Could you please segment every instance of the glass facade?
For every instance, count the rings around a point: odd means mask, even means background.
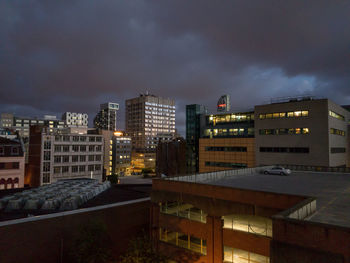
[[[206,117],[207,124],[210,125],[224,124],[238,122],[246,122],[253,121],[254,119],[254,112],[250,112],[248,113],[234,113],[226,114],[210,115]]]
[[[202,210],[193,206],[194,205],[178,202],[176,201],[172,202],[169,201],[162,203],[160,209],[161,213],[172,215],[184,218],[195,221],[206,223],[206,220],[207,214]]]
[[[240,249],[228,247],[229,246],[224,246],[224,262],[241,263],[269,263],[270,261],[269,257],[268,257]]]
[[[159,229],[160,233],[160,240],[167,243],[174,245],[178,247],[184,248],[200,254],[205,255],[207,254],[207,251],[206,240],[195,237],[188,234],[186,234],[179,232],[170,231],[166,229],[162,228]]]
[[[308,128],[278,128],[276,129],[260,129],[259,132],[260,135],[293,135],[308,134],[310,133],[310,129]]]
[[[345,117],[344,116],[337,113],[333,111],[329,110],[329,116],[336,118],[340,120],[345,121]]]
[[[207,110],[204,106],[196,104],[191,105],[186,105],[186,142],[187,146],[186,150],[187,168],[187,173],[195,173],[199,171],[199,141],[201,129],[201,122],[200,124],[201,116],[205,115]]]
[[[220,129],[214,128],[205,129],[203,136],[205,138],[216,138],[223,137],[227,138],[234,137],[254,137],[254,128],[249,128],[245,127],[247,128],[224,128]]]
[[[224,228],[229,229],[237,230],[254,234],[272,237],[272,220],[269,218],[251,215],[241,215],[235,214],[233,215],[228,215],[223,217],[224,221]]]

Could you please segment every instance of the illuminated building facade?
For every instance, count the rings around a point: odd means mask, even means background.
[[[159,140],[170,140],[174,137],[175,131],[175,101],[171,99],[167,99],[159,97],[145,93],[136,98],[126,100],[126,133],[131,137],[132,141],[133,157],[136,157],[133,161],[133,166],[135,170],[140,171],[144,168],[148,168],[155,169],[155,160],[156,156],[155,151]]]
[[[29,147],[29,161],[28,176],[32,176],[29,181],[31,186],[37,186],[54,182],[60,179],[89,178],[96,179],[102,182],[103,166],[103,145],[104,147],[103,137],[95,132],[86,130],[83,134],[81,129],[76,130],[73,128],[55,129],[52,131],[48,128],[41,126],[32,126]]]
[[[348,130],[350,117],[348,110],[327,99],[316,99],[308,97],[299,97],[297,98],[288,98],[276,100],[269,104],[255,106],[254,111],[206,115],[201,117],[199,145],[199,171],[204,172],[265,165],[297,166],[301,169],[315,169],[325,169],[329,167],[349,167],[350,163],[349,145],[350,141]]]
[[[349,142],[348,131],[350,116],[349,111],[327,99],[298,98],[279,101],[270,104],[255,106],[255,122],[256,156],[258,165],[268,165],[273,164],[328,167],[349,167]]]
[[[127,136],[125,133],[120,131],[116,131],[110,142],[111,146],[110,157],[109,161],[110,161],[111,172],[118,175],[123,176],[130,175],[131,173],[131,156],[132,150],[131,141],[131,137]]]
[[[222,170],[238,169],[241,168],[252,167],[256,166],[255,159],[254,119],[254,112],[243,112],[239,113],[230,113],[210,115],[205,116],[205,125],[202,131],[201,137],[199,140],[199,172],[208,172]]]

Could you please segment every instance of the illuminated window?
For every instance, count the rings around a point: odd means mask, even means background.
[[[302,116],[305,117],[309,115],[309,111],[302,111]]]
[[[290,128],[289,130],[288,128],[288,134],[294,134],[294,128]]]
[[[266,115],[264,114],[260,114],[259,117],[261,119],[265,119]]]
[[[303,128],[302,131],[303,134],[309,134],[309,128]]]
[[[286,113],[282,112],[284,113],[279,113],[280,118],[282,118],[286,117]]]
[[[266,113],[266,119],[271,119],[273,117],[272,113],[268,113],[267,115]]]
[[[287,115],[287,117],[294,117],[294,112],[288,112]]]
[[[302,116],[302,112],[300,111],[295,111],[294,113],[294,117],[298,117]]]
[[[273,118],[279,118],[280,117],[280,113],[273,113]]]

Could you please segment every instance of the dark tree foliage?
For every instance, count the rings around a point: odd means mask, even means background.
[[[112,257],[111,250],[109,247],[110,241],[105,224],[99,221],[90,221],[89,223],[81,227],[76,240],[72,248],[71,252],[74,262],[81,263],[100,263],[111,262],[113,258]]]
[[[128,249],[126,253],[126,254],[121,257],[120,263],[166,263],[170,260],[165,256],[156,252],[152,247],[152,245],[149,239],[144,235],[145,236],[135,238],[130,241]]]
[[[118,177],[119,179],[118,174],[113,173],[115,174],[110,175],[107,177],[109,181],[110,181],[112,185],[118,184]]]

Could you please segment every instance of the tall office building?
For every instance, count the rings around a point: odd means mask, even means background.
[[[119,109],[119,104],[117,103],[113,103],[109,102],[100,105],[100,110],[99,112],[94,119],[94,124],[95,128],[98,128],[104,130],[116,131],[117,129],[116,125],[117,121],[117,112]]]
[[[195,104],[190,105],[186,105],[186,144],[187,173],[195,173],[199,171],[199,142],[201,127],[201,118],[203,118],[207,112],[206,107],[201,105]]]
[[[144,168],[148,168],[155,169],[155,151],[159,140],[170,140],[174,137],[175,131],[175,101],[171,99],[166,99],[145,93],[136,98],[126,100],[126,133],[132,138],[133,157],[139,161],[134,162],[134,170],[140,171]]]
[[[53,131],[46,127],[37,125],[31,127],[29,149],[29,166],[26,173],[26,182],[32,186],[37,186],[52,183],[62,179],[68,179],[87,178],[96,179],[102,182],[103,154],[103,147],[104,145],[103,136],[95,133],[86,129],[82,133],[82,129],[69,128],[59,129],[53,129]]]

